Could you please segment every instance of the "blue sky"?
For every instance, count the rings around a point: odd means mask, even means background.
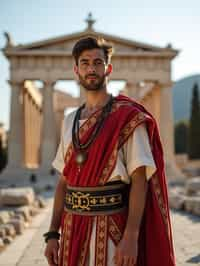
[[[165,46],[169,43],[172,43],[173,47],[181,50],[180,55],[173,61],[172,76],[173,80],[177,80],[190,75],[200,73],[199,53],[200,41],[200,36],[199,32],[200,24],[200,0],[169,0],[165,2],[158,0],[145,1],[125,0],[121,1],[113,0],[105,1],[85,0],[69,1],[59,0],[55,1],[51,0],[44,0],[38,1],[34,0],[0,0],[0,48],[3,48],[5,44],[4,31],[9,31],[15,44],[23,43],[22,44],[67,34],[83,30],[86,25],[84,21],[90,11],[93,13],[93,17],[97,20],[94,27],[98,31],[130,39],[160,46]],[[5,123],[7,129],[9,122],[9,111],[10,89],[6,81],[9,77],[9,66],[7,61],[1,53],[0,58],[0,122]]]

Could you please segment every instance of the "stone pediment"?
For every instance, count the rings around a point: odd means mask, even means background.
[[[123,54],[128,55],[136,53],[159,53],[157,54],[164,53],[170,53],[176,55],[178,51],[175,50],[168,46],[164,48],[143,43],[121,38],[121,37],[110,35],[92,30],[84,30],[86,31],[76,33],[55,38],[40,41],[28,44],[5,47],[5,53],[10,53],[14,52],[15,54],[19,53],[19,54],[24,52],[27,53],[34,54],[38,52],[41,53],[57,53],[61,52],[62,53],[71,54],[72,48],[74,45],[80,38],[88,36],[101,37],[112,43],[114,47],[115,54]]]

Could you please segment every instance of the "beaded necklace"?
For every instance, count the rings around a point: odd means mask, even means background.
[[[114,99],[112,95],[111,95],[109,100],[107,104],[102,108],[102,112],[97,121],[94,129],[91,134],[91,136],[86,142],[82,143],[80,141],[79,134],[79,130],[80,124],[79,126],[79,121],[81,117],[81,111],[85,108],[85,104],[84,104],[78,108],[78,110],[76,112],[73,124],[72,131],[72,140],[75,151],[77,152],[76,157],[76,161],[79,166],[83,165],[87,159],[87,150],[89,147],[93,142],[97,136],[100,130],[103,126],[105,120],[109,113],[111,112],[112,106]]]

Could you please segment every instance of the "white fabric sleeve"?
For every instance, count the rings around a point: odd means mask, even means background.
[[[52,163],[52,165],[58,172],[62,173],[65,163],[64,162],[64,141],[63,137],[64,129],[64,120],[62,124],[61,131],[60,142],[57,150],[56,155]]]
[[[130,177],[132,175],[133,171],[142,166],[146,166],[146,177],[148,181],[156,170],[156,166],[152,154],[147,131],[145,124],[140,124],[142,125],[137,126],[133,133],[128,139],[123,148],[124,152],[126,166],[128,174]]]

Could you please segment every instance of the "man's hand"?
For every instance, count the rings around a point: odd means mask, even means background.
[[[136,265],[136,263],[138,252],[138,233],[125,233],[123,237],[119,244],[116,248],[115,254],[113,259],[115,263],[116,266],[132,266]]]
[[[47,243],[46,248],[44,254],[46,256],[49,266],[54,266],[58,265],[58,255],[59,245],[59,241],[56,239],[49,239]]]
[[[141,166],[134,171],[132,175],[132,181],[129,196],[129,208],[127,221],[126,226],[122,239],[116,249],[114,260],[116,266],[132,266],[136,265],[137,258],[138,254],[138,243],[139,231],[145,204],[147,187],[147,183],[146,176],[145,167]]]

